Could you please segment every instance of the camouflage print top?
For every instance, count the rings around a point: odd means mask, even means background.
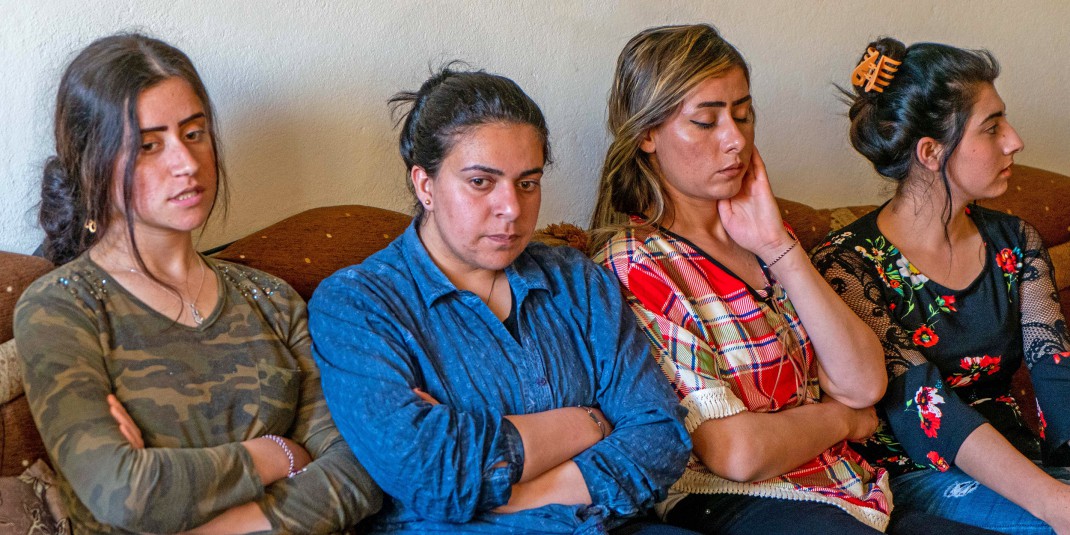
[[[206,259],[218,276],[220,302],[197,328],[179,324],[150,308],[120,286],[86,254],[36,281],[22,296],[16,308],[15,331],[31,410],[61,481],[59,486],[70,509],[76,533],[170,533],[197,527],[232,506],[257,501],[277,533],[328,533],[342,530],[379,509],[382,495],[342,440],[328,412],[320,386],[319,373],[311,356],[305,304],[295,291],[279,279],[244,266]],[[303,445],[314,459],[305,472],[263,488],[247,450],[239,442],[266,434],[284,435]],[[114,392],[140,427],[147,448],[138,450],[131,447],[108,412],[105,396]]]

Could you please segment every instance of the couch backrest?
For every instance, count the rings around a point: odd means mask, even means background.
[[[39,277],[53,269],[52,264],[45,259],[21,254],[0,251],[0,343],[6,342],[12,338],[12,325],[14,306],[26,287]]]
[[[342,205],[307,210],[236,241],[214,255],[217,258],[243,264],[276,275],[289,283],[307,301],[320,282],[339,269],[358,263],[387,245],[403,232],[411,221],[411,216],[389,210],[357,205]]]

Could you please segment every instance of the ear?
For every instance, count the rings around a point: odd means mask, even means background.
[[[652,154],[656,152],[656,144],[653,135],[653,129],[648,129],[643,135],[643,137],[639,145],[639,149],[645,153]]]
[[[928,170],[935,172],[940,169],[940,162],[944,148],[944,146],[931,137],[923,137],[917,143],[915,149],[915,157],[918,162]]]
[[[432,205],[432,186],[433,180],[423,167],[417,166],[413,166],[410,172],[410,178],[413,184],[418,200],[426,210],[430,209]]]

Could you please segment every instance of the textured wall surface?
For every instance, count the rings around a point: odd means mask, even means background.
[[[843,0],[817,2],[678,0],[646,1],[402,0],[209,2],[189,0],[99,0],[95,2],[0,0],[0,250],[31,252],[41,240],[35,221],[41,163],[52,151],[52,102],[62,69],[75,52],[95,38],[119,30],[143,30],[183,48],[199,68],[218,109],[233,196],[228,222],[210,226],[200,243],[203,248],[229,241],[284,217],[315,206],[353,202],[404,211],[408,205],[403,166],[396,152],[396,136],[385,102],[396,90],[417,88],[432,66],[454,58],[512,77],[540,103],[550,123],[556,163],[546,177],[541,222],[588,222],[605,146],[605,100],[616,55],[630,36],[649,25],[700,21],[713,23],[745,54],[753,69],[752,91],[759,113],[758,142],[778,195],[821,206],[877,202],[887,188],[847,143],[844,109],[832,84],[846,82],[866,43],[878,35],[892,35],[908,43],[924,40],[991,49],[1004,65],[998,87],[1027,146],[1018,161],[1070,174],[1070,99],[1065,97],[1070,81],[1065,55],[1070,49],[1070,3],[1059,0],[1004,3],[962,0],[867,3]]]

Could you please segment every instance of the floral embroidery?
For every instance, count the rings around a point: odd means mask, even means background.
[[[966,371],[962,373],[953,374],[947,378],[947,384],[953,388],[962,387],[974,383],[981,377],[982,373],[986,375],[992,375],[1000,370],[1001,356],[993,356],[985,355],[980,357],[965,357],[960,360],[960,367]]]
[[[1008,248],[1003,248],[996,256],[996,263],[1007,273],[1012,273],[1016,271],[1017,263],[1017,256],[1014,251]]]
[[[1043,412],[1040,408],[1038,403],[1037,409],[1039,420],[1039,435],[1042,440],[1046,438],[1045,434],[1047,423]]]
[[[926,348],[931,347],[939,341],[939,338],[933,330],[927,325],[923,325],[913,332],[913,342],[918,345]]]
[[[853,236],[852,232],[847,231],[840,234],[834,238],[830,241],[825,244],[827,245],[832,244],[841,245],[844,241]]]
[[[1054,353],[1053,357],[1055,364],[1059,364],[1063,358],[1070,358],[1070,351],[1064,351],[1066,352]]]
[[[1002,270],[1004,276],[1007,281],[1007,290],[1011,291],[1014,283],[1022,267],[1020,248],[1016,247],[1014,248],[1004,248],[997,253],[995,258],[997,263]]]
[[[942,472],[948,471],[950,467],[946,460],[936,451],[930,451],[927,455],[927,457],[931,463],[932,467]]]
[[[947,296],[942,296],[937,299],[937,303],[943,311],[948,312],[957,312],[957,308],[955,306],[956,302],[956,298],[951,295],[945,295]]]
[[[904,256],[900,256],[896,263],[900,277],[905,280],[908,278],[912,287],[919,287],[929,280],[926,276],[922,274]]]
[[[907,409],[915,403],[920,420],[920,427],[925,433],[927,437],[936,438],[940,427],[940,420],[942,416],[942,412],[937,405],[944,403],[944,398],[938,394],[938,388],[923,386],[918,390],[913,399],[906,402]]]

